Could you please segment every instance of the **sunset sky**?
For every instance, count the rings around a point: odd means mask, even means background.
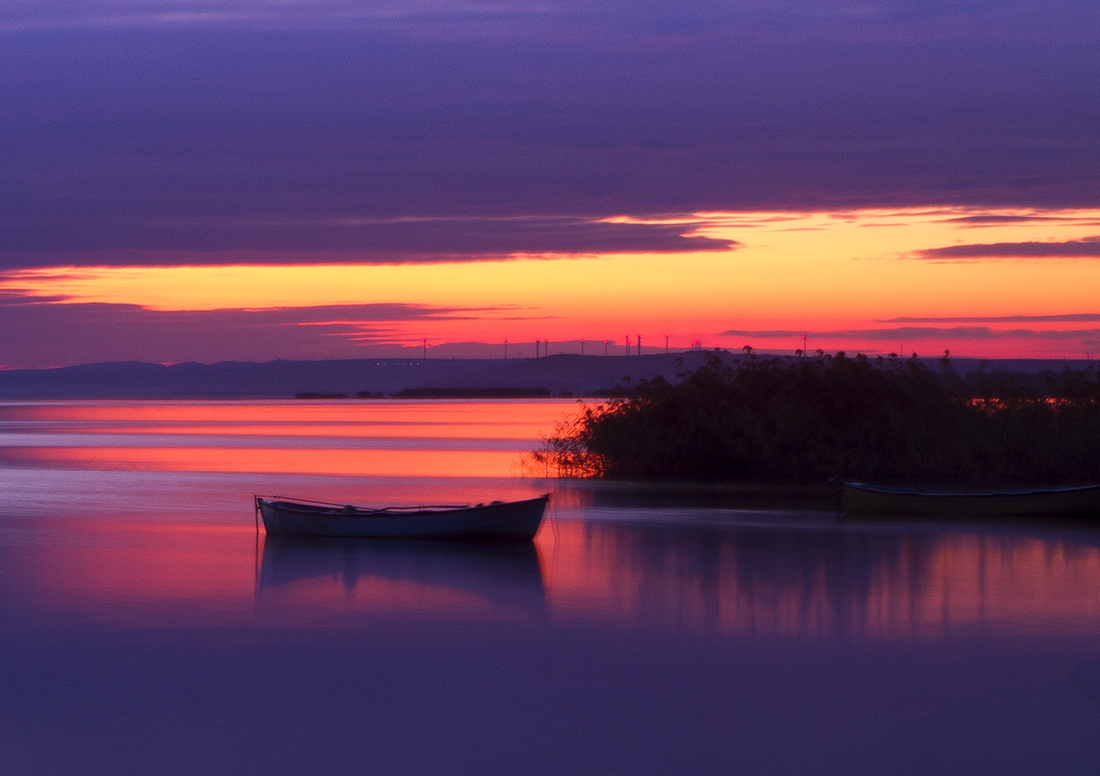
[[[6,0],[0,17],[0,365],[8,369],[119,360],[163,362],[420,355],[495,356],[533,356],[539,339],[553,352],[621,352],[641,336],[644,349],[708,347],[943,354],[1007,357],[1097,358],[1100,339],[1100,3],[1082,0],[1038,4],[1012,0],[694,0],[396,1],[312,0]]]

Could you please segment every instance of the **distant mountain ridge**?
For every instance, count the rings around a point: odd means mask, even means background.
[[[577,395],[596,394],[658,376],[674,381],[679,372],[697,368],[712,352],[688,351],[679,353],[620,356],[582,356],[578,354],[560,354],[536,358],[510,359],[359,359],[349,360],[192,363],[165,365],[137,362],[112,362],[46,369],[0,370],[0,400],[97,399],[199,399],[290,398],[298,394],[394,394],[407,389],[455,389],[467,393],[505,389],[544,389],[555,395]],[[961,375],[982,368],[991,373],[1037,374],[1045,370],[1060,370],[1065,364],[1077,370],[1096,363],[1087,361],[950,359],[951,367]],[[722,359],[733,362],[746,356],[718,350]],[[934,367],[938,359],[920,359]]]
[[[469,391],[503,389],[546,389],[555,394],[597,392],[660,374],[673,380],[682,365],[692,369],[704,360],[703,352],[632,356],[585,356],[564,354],[524,359],[364,359],[346,360],[194,363],[164,365],[139,362],[113,362],[44,369],[0,371],[0,399],[13,400],[56,399],[175,399],[288,398],[300,394],[345,394],[353,396],[362,392],[391,395],[407,389],[465,389]]]

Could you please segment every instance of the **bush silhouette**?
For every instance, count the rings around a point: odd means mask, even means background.
[[[1100,481],[1100,379],[1093,368],[1045,376],[1041,393],[1006,379],[962,379],[954,373],[945,353],[938,373],[915,359],[848,357],[843,353],[815,358],[760,359],[747,350],[748,359],[731,366],[714,356],[674,384],[658,378],[638,384],[634,397],[585,408],[562,424],[533,457],[562,475],[644,480],[822,482],[834,478],[927,485],[1062,484]]]

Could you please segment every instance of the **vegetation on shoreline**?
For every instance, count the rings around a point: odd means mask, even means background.
[[[577,415],[563,422],[533,455],[535,462],[561,475],[636,480],[822,482],[835,478],[917,485],[1053,485],[1100,482],[1100,376],[1094,368],[1044,375],[1042,391],[981,373],[958,377],[945,354],[938,373],[914,359],[849,357],[838,355],[789,359],[747,359],[732,367],[715,357],[674,384],[658,378],[640,383],[634,397],[598,406],[583,406]]]

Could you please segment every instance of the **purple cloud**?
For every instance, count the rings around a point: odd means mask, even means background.
[[[1100,314],[1094,313],[1082,313],[1078,314],[1040,315],[1032,315],[957,317],[898,317],[880,321],[884,323],[1055,323],[1078,322],[1100,322]]]
[[[0,364],[10,367],[42,367],[80,363],[137,359],[150,362],[173,363],[199,361],[239,360],[246,353],[249,360],[263,361],[280,358],[363,358],[365,345],[390,341],[394,323],[474,317],[489,311],[483,309],[445,308],[397,304],[349,305],[251,310],[229,309],[206,311],[153,311],[135,305],[94,303],[56,304],[30,302],[9,296],[0,303]]]
[[[1012,224],[1057,223],[1078,222],[1074,217],[1039,214],[1004,215],[1000,214],[981,214],[949,218],[943,220],[947,223],[960,223],[975,226],[998,226]]]
[[[900,339],[909,340],[933,339],[986,340],[1019,339],[1044,339],[1064,341],[1073,341],[1083,339],[1092,339],[1100,342],[1100,329],[1056,330],[1018,328],[1010,329],[999,329],[986,326],[949,326],[939,327],[899,326],[897,327],[814,331],[810,330],[729,330],[721,332],[720,336],[756,337],[761,339],[800,338],[804,334],[813,339],[830,338],[896,342]]]
[[[30,224],[0,236],[0,267],[122,264],[240,263],[242,252],[258,264],[299,263],[315,255],[328,262],[393,264],[505,258],[512,254],[559,254],[578,255],[617,252],[670,252],[725,251],[738,247],[736,241],[684,234],[695,226],[660,223],[621,223],[566,216],[511,217],[441,217],[371,218],[343,215],[312,219],[237,218],[208,214],[183,220],[80,220],[63,224],[40,221],[35,235]]]
[[[343,1],[258,4],[225,0],[182,0],[172,3],[13,0],[0,27],[0,148],[0,246],[5,267],[41,266],[90,252],[129,254],[124,263],[157,263],[176,250],[213,263],[228,251],[256,251],[284,261],[291,254],[345,251],[351,260],[410,261],[508,253],[715,250],[723,246],[666,225],[598,224],[600,217],[736,210],[948,205],[1037,207],[1100,206],[1100,5],[1074,0],[1038,13],[1007,0],[928,4],[819,1],[744,5],[713,0],[464,4],[439,0],[383,5]]]
[[[1003,259],[1086,258],[1100,258],[1100,237],[1090,237],[1084,239],[1059,242],[1027,242],[980,244],[965,244],[918,251],[911,255],[916,258],[931,260]]]
[[[521,0],[496,0],[490,3],[461,0],[307,0],[261,3],[250,0],[175,0],[169,3],[146,0],[7,0],[3,26],[9,29],[179,27],[246,29],[383,29],[450,37],[497,36],[540,38],[550,30],[604,30],[603,35],[684,37],[713,35],[715,31],[775,37],[846,39],[880,38],[918,40],[954,37],[965,39],[994,35],[1009,37],[1059,30],[1071,38],[1081,36],[1080,26],[1095,16],[1095,7],[1084,0],[1066,0],[1035,16],[1027,7],[998,0],[973,0],[915,5],[905,0],[881,0],[872,4],[855,0],[788,0],[782,3],[733,4],[719,0],[691,0],[675,3],[659,0],[590,0],[548,0],[535,4]],[[597,27],[598,22],[617,22],[613,28]]]

